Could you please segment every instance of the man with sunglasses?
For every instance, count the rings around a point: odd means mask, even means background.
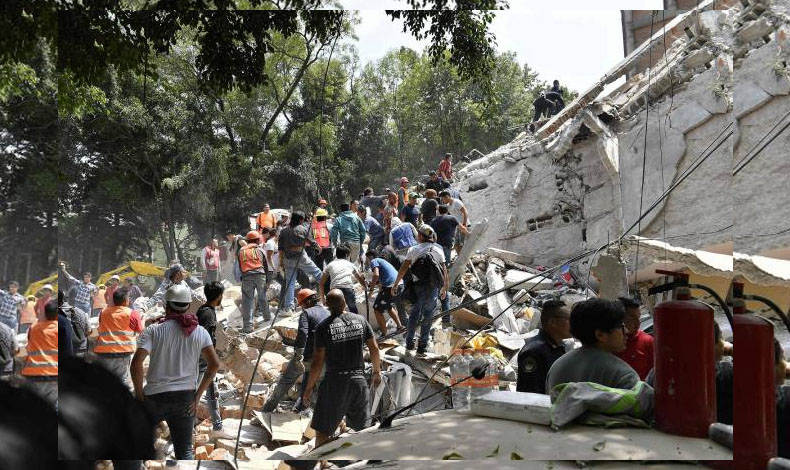
[[[627,329],[624,322],[625,312],[623,305],[619,302],[594,298],[577,303],[572,309],[570,317],[570,330],[572,335],[582,343],[582,347],[567,353],[555,361],[549,370],[546,381],[546,391],[550,392],[555,385],[571,382],[591,382],[614,388],[631,389],[639,380],[639,376],[633,368],[614,354],[626,350]]]

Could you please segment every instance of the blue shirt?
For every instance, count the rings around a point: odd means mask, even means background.
[[[387,261],[381,258],[375,258],[370,262],[371,269],[378,268],[379,270],[379,280],[382,287],[391,287],[394,283],[397,277],[397,270]]]
[[[372,239],[384,235],[384,230],[381,226],[378,220],[372,216],[368,215],[364,222],[365,229]]]
[[[415,206],[411,206],[407,204],[408,205],[404,205],[400,212],[401,220],[404,222],[408,222],[416,226],[417,225],[420,212],[419,207]]]

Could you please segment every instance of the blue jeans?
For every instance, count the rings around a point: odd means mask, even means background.
[[[207,389],[206,394],[206,398],[214,431],[222,430],[223,426],[222,419],[220,415],[218,402],[219,396],[215,380],[213,380]],[[198,384],[202,381],[205,371],[201,371],[198,380]]]
[[[384,237],[383,233],[375,237],[371,237],[369,241],[368,248],[368,250],[373,250],[377,248],[377,247],[381,245]]]
[[[91,311],[92,311],[90,307],[90,302],[86,302],[82,303],[75,302],[74,305],[75,308],[84,312],[88,315],[90,315]]]
[[[285,268],[285,289],[284,302],[280,309],[289,309],[293,307],[294,299],[294,290],[296,279],[295,269],[298,269],[310,277],[311,284],[319,281],[322,275],[322,271],[311,261],[304,250],[300,256],[290,258],[286,257],[282,261]]]
[[[414,349],[414,340],[417,324],[420,323],[420,334],[418,342],[418,350],[422,351],[426,349],[428,344],[433,317],[434,312],[436,308],[439,291],[439,287],[433,288],[416,285],[414,287],[417,299],[410,313],[408,320],[406,338],[406,349]]]
[[[258,296],[257,312],[263,315],[264,320],[270,320],[271,318],[267,296],[267,283],[265,274],[252,274],[248,275],[243,275],[241,288],[242,292],[242,303],[243,325],[244,329],[253,329],[253,304],[256,291]]]

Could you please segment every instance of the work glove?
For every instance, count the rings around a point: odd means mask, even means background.
[[[303,362],[303,356],[304,348],[296,348],[293,356],[289,362],[286,368],[286,372],[295,376],[300,376],[304,373],[305,369]]]

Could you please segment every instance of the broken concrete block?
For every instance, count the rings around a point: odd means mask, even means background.
[[[490,256],[504,260],[516,263],[527,265],[531,264],[532,260],[530,257],[509,251],[489,247],[485,250]]]
[[[265,362],[281,370],[288,361],[284,356],[278,353],[270,351],[265,351],[261,359],[261,362]]]
[[[487,311],[487,305],[486,300],[480,300],[470,305],[468,309],[479,315],[484,315]],[[480,292],[474,289],[469,289],[465,294],[462,299],[462,303],[466,303],[475,300],[479,299],[483,296]]]
[[[204,446],[208,455],[210,456],[210,455],[215,449],[215,445],[212,443],[208,443],[204,445]]]
[[[220,406],[220,415],[222,419],[230,419],[228,418],[237,419],[241,419],[241,404],[233,404],[226,406]]]
[[[504,280],[504,285],[516,287],[520,289],[530,289],[534,288],[541,289],[549,289],[553,287],[554,281],[547,277],[518,270],[511,269],[507,271]]]
[[[205,445],[209,443],[210,441],[209,435],[204,433],[201,433],[196,435],[194,441],[195,446]]]
[[[211,452],[209,456],[209,460],[230,460],[230,454],[228,450],[221,448],[216,448]]]
[[[269,329],[247,336],[245,340],[249,347],[259,350],[263,349],[267,351],[281,352],[285,350],[282,338],[277,331],[269,331]]]
[[[494,320],[494,325],[498,328],[510,333],[514,333],[518,331],[518,327],[513,310],[509,306],[510,302],[503,291],[498,294],[487,298],[488,309],[488,313]],[[491,263],[486,272],[486,281],[491,292],[499,290],[505,287],[505,283],[502,278],[497,272],[495,264]]]
[[[477,314],[468,309],[460,308],[451,313],[452,321],[457,328],[464,329],[476,329],[481,327],[491,319]]]
[[[204,446],[200,446],[195,449],[195,459],[198,460],[207,460],[208,458],[208,453],[205,447]]]

